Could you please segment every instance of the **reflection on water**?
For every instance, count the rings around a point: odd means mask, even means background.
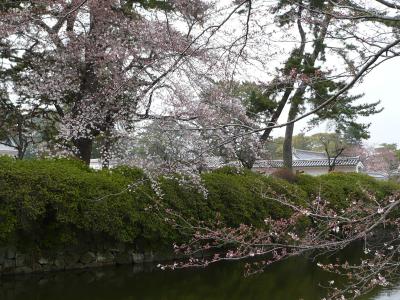
[[[205,269],[188,269],[172,271],[162,271],[152,266],[129,266],[78,271],[74,271],[37,275],[0,278],[0,299],[5,300],[142,300],[150,299],[171,300],[237,300],[257,300],[261,299],[276,300],[321,299],[326,292],[319,284],[326,284],[334,275],[326,273],[316,267],[314,263],[304,258],[294,258],[272,266],[263,273],[244,279],[242,264],[238,263],[227,263],[215,265]],[[400,290],[392,292],[382,291],[380,295],[373,295],[361,299],[388,300],[400,299]]]
[[[400,298],[400,289],[396,288],[397,289],[389,290],[385,290],[380,292],[376,297],[372,297],[371,299],[376,300],[399,300]]]

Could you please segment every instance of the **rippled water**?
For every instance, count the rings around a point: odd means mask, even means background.
[[[311,299],[321,299],[325,294],[326,290],[320,286],[333,279],[332,274],[328,274],[317,268],[313,262],[304,258],[294,258],[272,266],[263,273],[247,278],[243,277],[242,263],[226,263],[214,265],[205,269],[188,269],[172,271],[162,271],[151,265],[145,266],[133,266],[115,267],[87,270],[52,273],[41,275],[18,276],[0,278],[0,299],[5,300],[142,300],[150,299],[171,300],[226,300],[253,300],[266,299],[270,300]],[[391,291],[380,291],[361,299],[365,300],[391,300],[400,299],[400,289]]]

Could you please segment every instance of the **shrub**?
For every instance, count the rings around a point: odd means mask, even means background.
[[[282,179],[287,181],[291,183],[295,183],[297,179],[296,175],[290,170],[285,168],[280,168],[272,173],[271,175],[274,177]]]
[[[158,215],[156,210],[149,209],[157,198],[145,173],[138,168],[119,167],[112,170],[94,171],[77,161],[60,159],[19,161],[1,156],[0,161],[0,244],[11,243],[42,249],[57,249],[85,240],[100,239],[130,243],[144,247],[158,248],[170,246],[173,241],[183,241],[188,237],[163,220],[165,216]],[[291,216],[292,210],[272,199],[280,198],[302,205],[320,195],[331,202],[334,208],[343,208],[351,201],[369,201],[365,191],[373,192],[379,200],[398,189],[398,185],[390,182],[379,182],[365,175],[333,173],[318,177],[303,175],[297,177],[295,184],[272,176],[268,177],[246,170],[231,168],[223,168],[201,175],[202,180],[208,191],[208,197],[204,198],[198,187],[188,184],[188,180],[180,176],[168,177],[159,177],[158,182],[164,195],[160,201],[167,207],[172,209],[188,220],[197,220],[211,223],[218,219],[228,226],[237,226],[242,223],[263,226],[263,220],[268,216],[275,218],[285,218]],[[299,224],[299,228],[307,227],[310,223],[305,219]]]
[[[20,233],[28,237],[26,241],[35,240],[57,244],[70,243],[79,231],[105,234],[126,241],[132,239],[135,235],[136,230],[134,222],[136,217],[132,199],[128,193],[123,193],[116,197],[110,197],[98,200],[105,196],[117,194],[130,182],[122,176],[108,174],[104,172],[95,172],[75,161],[59,160],[33,161],[16,161],[11,163],[3,160],[0,164],[0,211],[11,213],[14,219],[14,232]],[[45,247],[54,245],[41,245]]]
[[[378,181],[367,175],[356,173],[347,173],[334,172],[316,177],[304,174],[297,176],[297,180],[296,184],[304,190],[310,199],[314,199],[318,196],[330,202],[332,207],[336,209],[342,209],[348,207],[349,204],[354,201],[370,201],[370,198],[368,194],[373,194],[379,201],[399,189],[399,185],[395,183],[387,181]]]

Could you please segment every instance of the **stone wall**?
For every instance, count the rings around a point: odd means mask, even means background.
[[[99,246],[101,247],[92,247],[92,249],[73,248],[62,251],[56,253],[40,254],[32,252],[28,253],[19,252],[14,246],[4,247],[0,248],[0,275],[28,273],[35,273],[53,271],[58,271],[74,269],[80,269],[116,265],[139,264],[150,262],[158,262],[170,260],[177,258],[173,254],[159,253],[153,251],[141,252],[122,244],[115,247]]]

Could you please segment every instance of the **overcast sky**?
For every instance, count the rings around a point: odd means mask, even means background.
[[[371,134],[370,142],[375,143],[397,143],[400,147],[400,77],[399,73],[400,67],[400,58],[399,58],[386,61],[370,74],[365,79],[356,90],[365,93],[364,101],[369,102],[373,102],[381,99],[384,111],[379,114],[368,118],[366,121],[372,123],[370,128]]]
[[[372,137],[366,142],[369,144],[392,143],[397,143],[400,147],[400,77],[399,73],[400,67],[400,58],[396,58],[385,62],[379,66],[368,75],[363,82],[353,89],[354,93],[365,93],[365,97],[359,101],[371,103],[381,99],[381,104],[384,110],[380,113],[371,117],[360,119],[367,123],[371,123],[370,131]],[[307,135],[319,132],[326,132],[328,127],[325,123],[311,131],[305,131],[306,121],[300,121],[295,127],[296,134],[304,131]],[[272,134],[276,136],[284,135],[284,129],[278,129]],[[287,117],[287,113],[284,113],[280,123],[284,122]]]

